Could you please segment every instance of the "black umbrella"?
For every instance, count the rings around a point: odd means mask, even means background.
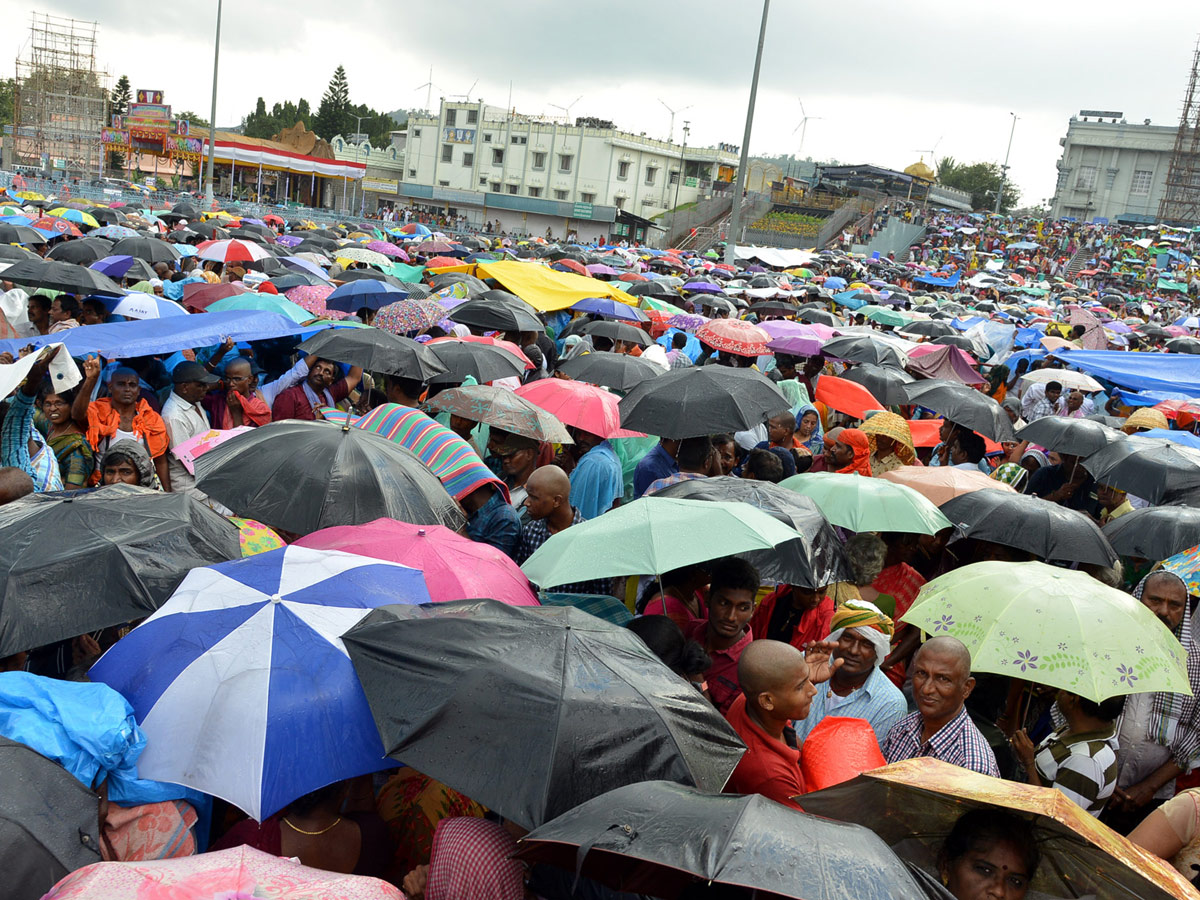
[[[616,341],[621,341],[643,347],[649,346],[650,340],[646,332],[628,323],[611,320],[598,320],[588,323],[583,329],[583,333],[596,337],[603,337]]]
[[[746,502],[798,531],[802,537],[770,549],[737,554],[754,565],[765,583],[784,583],[817,588],[852,579],[841,541],[814,501],[794,491],[766,482],[725,476],[679,482],[657,492],[660,496],[681,499]]]
[[[131,258],[130,265],[121,279],[135,282],[140,281],[147,281],[156,276],[155,272],[151,269],[150,265],[143,260],[136,258]]]
[[[1014,434],[1017,440],[1026,441],[1058,452],[1076,456],[1089,456],[1112,443],[1124,439],[1125,435],[1121,432],[1095,421],[1057,416],[1044,416],[1026,425]]]
[[[309,252],[317,252],[332,256],[341,245],[337,240],[323,238],[306,235],[302,235],[303,239],[301,243],[295,246],[292,250],[296,253]]]
[[[529,829],[607,791],[644,780],[668,780],[719,792],[742,755],[743,744],[729,725],[687,682],[669,670],[634,633],[570,607],[511,607],[489,599],[378,608],[343,636],[388,754]]]
[[[97,237],[85,237],[58,243],[48,252],[46,258],[70,263],[88,265],[111,254],[113,242]]]
[[[934,338],[959,334],[949,323],[935,320],[917,320],[900,327],[899,331],[910,334],[920,335]],[[917,310],[932,312],[937,310],[936,305],[930,309],[918,306]]]
[[[784,301],[772,300],[752,304],[749,308],[749,312],[755,313],[760,316],[769,315],[781,315],[785,316],[797,314],[798,309],[795,305]]]
[[[1143,335],[1153,337],[1172,337],[1171,333],[1161,326],[1153,323],[1146,323],[1141,325],[1136,326],[1135,331]]]
[[[905,391],[908,402],[933,410],[951,421],[998,442],[1013,440],[1012,423],[1003,407],[992,398],[981,392],[959,383],[942,380],[920,380],[906,386]]]
[[[170,242],[179,244],[198,243],[204,239],[199,233],[187,228],[173,230],[166,235],[166,240]]]
[[[256,243],[257,245],[264,246],[274,243],[272,239],[258,231],[257,231],[244,226],[227,229],[230,238]]]
[[[210,221],[189,221],[188,229],[197,233],[209,240],[215,240],[228,239],[230,235],[228,230],[215,224]]]
[[[124,238],[116,243],[111,251],[113,255],[130,255],[144,260],[152,265],[162,262],[172,266],[179,258],[179,254],[173,245],[165,241],[154,238]]]
[[[469,374],[479,383],[487,383],[497,379],[522,375],[525,370],[525,363],[508,351],[498,346],[454,339],[437,339],[427,345],[447,369],[447,373],[436,376],[430,380],[430,384],[461,384]]]
[[[827,900],[854,898],[858,900],[923,900],[926,896],[902,862],[875,833],[861,826],[805,814],[758,795],[711,794],[671,782],[655,781],[624,786],[587,801],[536,829],[521,840],[515,858],[544,863],[591,878],[621,892],[675,899],[693,885],[711,883],[734,886],[767,896]]]
[[[851,334],[833,338],[825,343],[821,351],[827,356],[862,363],[868,363],[902,369],[906,361],[904,355],[896,347],[863,334]]]
[[[0,507],[0,658],[147,616],[167,599],[190,569],[241,557],[237,530],[226,519],[184,493],[164,493],[126,485],[115,485],[88,492],[37,493]],[[48,535],[69,536],[64,540],[48,540]]]
[[[633,296],[670,297],[678,298],[679,294],[669,286],[659,281],[647,281],[645,282],[636,282],[628,285],[624,288],[625,292]]]
[[[490,290],[475,299],[459,305],[449,313],[448,318],[457,323],[482,329],[507,332],[543,332],[545,328],[532,307],[512,294],[499,290]]]
[[[434,290],[440,290],[456,284],[463,284],[468,292],[467,296],[472,299],[479,297],[490,290],[489,286],[483,281],[475,276],[460,272],[447,272],[434,275],[429,283]]]
[[[18,245],[0,243],[0,261],[17,261],[33,259],[41,259],[38,255]]]
[[[199,488],[235,512],[289,532],[304,534],[335,525],[357,525],[385,517],[418,524],[438,524],[457,530],[464,522],[460,511],[441,483],[415,455],[382,436],[350,425],[348,414],[341,414],[343,421],[282,420],[242,433],[198,458],[195,470]]]
[[[288,290],[300,286],[331,286],[329,282],[308,272],[291,270],[283,267],[278,274],[272,275],[269,280],[277,288],[280,293],[284,293]]]
[[[1131,435],[1096,452],[1083,461],[1084,467],[1101,483],[1113,486],[1153,503],[1158,503],[1168,491],[1184,491],[1200,487],[1200,451],[1168,440]]]
[[[200,218],[200,213],[195,206],[185,201],[181,201],[173,205],[171,212],[189,220]]]
[[[1189,337],[1178,337],[1164,343],[1166,350],[1170,352],[1190,354],[1200,354],[1200,339]]]
[[[798,317],[800,321],[812,324],[821,324],[832,327],[844,325],[844,321],[833,313],[825,309],[808,309],[801,311]]]
[[[933,344],[953,346],[966,352],[978,358],[980,358],[986,354],[986,350],[974,339],[963,334],[951,334],[937,337],[932,341]]]
[[[1115,551],[1122,555],[1151,560],[1162,560],[1200,544],[1200,510],[1192,507],[1171,505],[1140,508],[1113,519],[1102,528],[1103,532]]]
[[[50,892],[56,882],[77,869],[101,861],[99,832],[99,799],[63,767],[22,744],[0,737],[0,865],[4,873],[4,896],[10,900],[37,900]]]
[[[901,369],[864,363],[849,368],[842,374],[842,378],[864,386],[880,403],[887,405],[903,405],[908,403],[904,385],[913,383],[915,379]]]
[[[9,244],[25,244],[38,245],[45,244],[49,241],[44,234],[28,226],[0,223],[0,243]]]
[[[126,220],[126,216],[118,209],[103,207],[89,207],[86,211],[102,225],[123,225]]]
[[[618,353],[604,352],[589,352],[560,363],[557,370],[572,379],[625,392],[641,383],[658,377],[666,373],[665,369],[647,360]]]
[[[361,280],[372,280],[386,283],[403,290],[405,284],[395,277],[381,272],[375,269],[364,268],[346,270],[336,275],[331,275],[332,280],[343,283]]]
[[[1087,563],[1107,567],[1116,562],[1117,556],[1096,524],[1082,513],[1033,496],[994,490],[982,490],[958,496],[941,505],[940,510],[957,528],[960,535],[1026,551],[1046,561]]]
[[[71,263],[33,258],[16,263],[3,273],[4,279],[23,285],[82,295],[124,296],[125,291],[107,276],[97,271]]]
[[[788,409],[791,405],[774,384],[755,370],[712,365],[675,370],[633,389],[619,404],[622,427],[672,439],[677,439],[745,430],[762,424],[769,415]]]
[[[354,366],[361,366],[368,371],[399,376],[426,383],[433,376],[445,374],[448,370],[429,347],[406,337],[394,335],[376,328],[324,329],[298,346],[300,350],[324,358]]]

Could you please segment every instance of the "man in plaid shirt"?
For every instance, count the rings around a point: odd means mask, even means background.
[[[558,466],[550,465],[535,469],[526,482],[527,495],[524,504],[530,518],[522,527],[514,558],[520,566],[552,535],[584,520],[578,509],[569,504],[570,481],[566,473]],[[612,579],[599,579],[562,585],[541,585],[558,593],[587,594],[609,594]]]
[[[889,732],[881,748],[888,763],[919,757],[931,757],[987,775],[1001,777],[992,748],[966,713],[965,703],[976,683],[971,674],[971,658],[967,647],[955,637],[942,636],[929,639],[915,654],[911,665],[913,696],[918,709],[895,724]]]

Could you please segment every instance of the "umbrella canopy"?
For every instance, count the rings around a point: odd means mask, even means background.
[[[511,433],[537,440],[558,443],[574,443],[563,424],[555,417],[537,405],[508,389],[487,385],[470,385],[442,391],[425,404],[429,409],[447,412],[472,421],[485,423]]]
[[[491,290],[456,307],[448,316],[454,322],[486,330],[509,332],[543,332],[545,327],[532,308],[514,295],[498,290]]]
[[[946,837],[962,813],[979,808],[1006,810],[1032,822],[1035,839],[1044,856],[1031,888],[1048,896],[1083,897],[1125,897],[1143,900],[1165,900],[1189,896],[1195,891],[1169,864],[1150,855],[1101,823],[1059,790],[997,779],[929,757],[919,757],[880,768],[833,787],[803,795],[807,812],[868,826],[890,845],[914,838],[921,853],[921,862],[931,871],[936,871],[936,858]]]
[[[1100,584],[1086,573],[1035,562],[988,561],[967,565],[927,582],[902,620],[935,636],[947,634],[961,639],[971,652],[972,670],[1011,676],[1075,693],[1097,702],[1116,695],[1163,691],[1189,693],[1185,648],[1148,607],[1127,593]]]
[[[101,238],[92,238],[88,237],[74,240],[58,244],[48,252],[46,258],[83,265],[89,265],[109,255],[111,251],[112,243]]]
[[[615,299],[607,297],[581,299],[569,308],[573,311],[584,312],[603,317],[625,321],[638,322],[648,321],[646,314],[637,308]]]
[[[1188,506],[1167,505],[1137,509],[1111,520],[1102,528],[1103,533],[1117,554],[1149,560],[1165,560],[1195,546],[1200,539],[1200,509]]]
[[[577,428],[603,438],[627,436],[621,425],[617,396],[591,384],[561,379],[542,379],[521,386],[516,390],[516,394],[554,416],[564,425]]]
[[[0,657],[145,617],[165,601],[190,569],[240,557],[237,528],[187,494],[167,493],[121,484],[85,493],[37,493],[0,507]],[[70,540],[47,543],[46,535],[70,535]]]
[[[1107,567],[1117,562],[1117,556],[1097,525],[1085,514],[1034,496],[991,490],[962,494],[941,506],[942,512],[958,527],[960,535],[1026,551],[1043,560],[1084,563]]]
[[[957,424],[999,442],[1013,440],[1012,423],[1003,407],[988,395],[960,383],[945,381],[917,381],[904,388],[909,403],[931,409]]]
[[[650,344],[649,336],[641,329],[624,321],[606,320],[598,320],[586,324],[582,329],[583,333],[593,336],[607,338],[614,341],[621,341],[645,348]]]
[[[340,285],[325,298],[327,308],[349,313],[353,313],[365,307],[371,310],[377,310],[394,302],[409,297],[409,292],[390,283],[369,278],[359,278]]]
[[[77,869],[100,861],[100,841],[98,831],[99,799],[63,767],[22,744],[0,737],[0,863],[4,868],[5,896],[14,900],[36,900],[48,894],[56,881]]]
[[[526,361],[523,354],[519,357],[501,345],[474,342],[456,338],[431,340],[427,345],[448,371],[444,374],[433,378],[432,383],[444,383],[461,384],[469,375],[479,383],[485,383],[508,377],[519,377],[526,369]]]
[[[259,261],[265,259],[272,258],[272,254],[267,251],[257,244],[251,241],[232,239],[207,241],[198,246],[198,256],[202,259],[229,264]]]
[[[1113,443],[1124,439],[1125,435],[1121,432],[1095,421],[1061,416],[1043,416],[1026,425],[1014,434],[1017,440],[1026,441],[1063,454],[1086,457]]]
[[[977,470],[967,470],[951,466],[933,467],[905,466],[877,476],[893,483],[910,487],[930,500],[935,506],[939,506],[958,496],[982,490],[997,490],[1009,493],[1016,493],[1015,489],[1010,485],[992,478]]]
[[[641,383],[662,376],[667,370],[650,361],[624,354],[604,352],[589,352],[560,363],[556,370],[574,380],[627,392]]]
[[[153,265],[158,262],[162,262],[172,266],[179,258],[179,253],[171,243],[153,238],[138,237],[119,240],[113,247],[111,251],[114,255],[131,255],[139,258]]]
[[[609,790],[645,780],[668,780],[718,792],[745,751],[735,732],[701,695],[663,665],[634,633],[569,607],[511,607],[486,599],[411,607],[394,606],[376,610],[343,637],[390,755],[529,829]]]
[[[863,827],[804,814],[758,795],[707,794],[679,784],[657,781],[621,787],[588,801],[539,827],[521,840],[516,858],[532,862],[542,862],[595,879],[619,891],[674,898],[696,882],[730,885],[778,896],[818,900],[858,900],[902,898],[921,900],[926,897],[903,863],[878,836]]]
[[[794,529],[746,503],[665,498],[656,495],[642,498],[550,536],[521,567],[532,582],[546,589],[573,582],[619,576],[660,574],[688,565],[746,551],[768,550],[803,537]]]
[[[779,486],[812,498],[829,523],[858,532],[878,531],[934,534],[952,524],[926,497],[911,488],[879,479],[852,474],[826,473],[803,473],[783,480]]]
[[[407,337],[396,335],[374,328],[331,328],[319,332],[301,344],[299,349],[311,354],[353,366],[360,366],[369,371],[400,376],[424,382],[449,371],[429,347]]]
[[[696,332],[696,338],[706,345],[716,350],[738,356],[758,356],[770,352],[767,345],[772,336],[758,326],[736,319],[716,319],[703,324]]]
[[[347,415],[346,422],[286,420],[272,423],[234,437],[199,458],[196,463],[197,486],[239,515],[254,518],[275,528],[305,535],[329,526],[361,524],[382,517],[457,528],[463,524],[462,513],[436,477],[414,455],[381,436],[352,426]]]
[[[122,316],[128,319],[153,319],[188,315],[187,311],[176,302],[151,294],[147,294],[140,291],[133,291],[120,298],[105,298],[105,306],[111,314]]]
[[[678,482],[658,491],[654,496],[663,498],[737,502],[749,504],[796,530],[801,537],[768,550],[752,550],[737,554],[754,565],[764,583],[784,583],[816,589],[851,578],[841,541],[814,501],[795,492],[768,482],[724,476]]]
[[[352,667],[338,638],[374,608],[385,604],[429,602],[429,593],[419,570],[354,554],[290,546],[213,567],[193,569],[165,605],[112,648],[90,669],[90,678],[112,686],[128,700],[148,739],[139,763],[140,776],[182,784],[227,800],[260,822],[295,799],[329,783],[387,768],[384,751]]]
[[[125,255],[121,256],[111,255],[103,257],[88,266],[112,279],[123,279],[128,278],[135,281],[147,281],[156,275],[145,261],[134,257]]]
[[[865,419],[868,411],[881,409],[884,405],[863,385],[831,375],[822,375],[817,382],[814,399],[823,403],[835,411],[844,413],[856,419]]]
[[[742,431],[762,424],[768,416],[790,408],[790,404],[776,386],[757,371],[723,366],[703,366],[675,370],[634,388],[620,402],[621,421],[624,427],[672,439],[681,439],[724,432]]]
[[[836,358],[861,363],[868,363],[902,369],[908,361],[906,355],[893,345],[862,334],[850,334],[830,339],[826,342],[823,349],[825,355]]]
[[[433,602],[445,602],[486,596],[512,606],[538,606],[538,602],[524,574],[506,554],[488,544],[473,541],[440,526],[416,525],[389,519],[380,519],[360,526],[343,526],[324,529],[299,539],[291,546],[325,550],[335,550],[402,564],[421,570]]]
[[[889,406],[907,404],[908,400],[905,391],[905,385],[913,383],[915,379],[911,375],[899,369],[867,363],[862,363],[849,368],[840,376],[844,380],[856,383],[866,388],[872,396],[881,403]]]
[[[1174,492],[1200,488],[1200,450],[1167,440],[1133,435],[1109,445],[1083,460],[1083,465],[1100,483],[1112,485],[1153,503],[1158,503],[1168,491]]]
[[[33,257],[19,261],[4,271],[4,279],[19,285],[52,290],[81,295],[121,296],[126,292],[111,279],[98,271],[71,263]]]
[[[1043,383],[1058,382],[1064,389],[1077,389],[1087,392],[1103,391],[1103,385],[1090,376],[1084,373],[1067,369],[1042,369],[1022,375],[1020,380],[1029,383]]]

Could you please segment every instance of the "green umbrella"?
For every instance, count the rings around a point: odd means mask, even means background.
[[[995,673],[1066,690],[1097,702],[1116,695],[1155,692],[1190,693],[1185,648],[1148,608],[1130,595],[1105,586],[1083,572],[1063,569],[1038,562],[1017,563],[990,561],[968,565],[943,575],[926,584],[902,620],[934,635],[950,635],[961,639],[972,653],[972,670]]]
[[[659,298],[647,295],[639,297],[639,304],[640,308],[654,310],[664,312],[673,315],[687,314],[685,310]]]
[[[218,312],[228,310],[254,310],[278,313],[298,324],[310,321],[315,318],[313,313],[283,297],[271,294],[261,294],[254,292],[248,292],[223,298],[209,305],[207,311]]]
[[[853,474],[823,473],[803,473],[786,479],[779,484],[813,499],[831,524],[857,532],[887,531],[932,534],[953,525],[932,502],[913,489],[884,480]]]
[[[767,549],[801,537],[799,533],[748,503],[645,497],[551,536],[521,567],[530,581],[545,589],[568,583],[618,576],[659,574],[684,566],[747,551]]]
[[[884,325],[897,326],[903,326],[909,322],[910,318],[895,310],[886,308],[876,308],[865,317]]]

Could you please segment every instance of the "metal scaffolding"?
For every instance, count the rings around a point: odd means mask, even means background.
[[[103,149],[100,139],[101,128],[108,126],[109,72],[97,68],[96,53],[97,23],[34,12],[31,16],[29,41],[17,58],[14,97],[14,162],[43,168],[58,177],[85,177],[100,171]]]
[[[1186,225],[1200,225],[1200,39],[1197,40],[1175,144],[1169,164],[1163,197],[1159,209],[1159,220],[1169,224]]]

